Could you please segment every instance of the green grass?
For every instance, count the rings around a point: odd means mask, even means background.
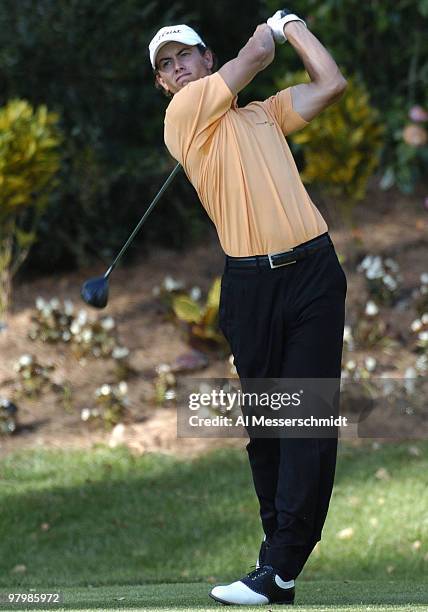
[[[0,465],[0,592],[18,587],[43,589],[56,587],[66,591],[70,598],[64,609],[106,609],[209,608],[212,602],[206,597],[210,585],[240,578],[255,563],[261,534],[257,505],[245,451],[219,450],[195,459],[183,460],[163,455],[132,456],[127,450],[99,447],[91,451],[27,451],[8,456]],[[385,609],[413,609],[420,604],[428,610],[428,493],[428,442],[384,444],[376,452],[369,447],[356,449],[341,443],[334,491],[322,541],[308,562],[298,582],[298,604],[321,611],[320,604],[339,610],[384,609],[377,606],[382,603],[391,607]],[[351,527],[354,534],[348,539],[339,539],[337,533]],[[387,478],[376,478],[378,468],[387,469]],[[12,572],[16,565],[26,565],[25,573]],[[123,593],[125,600],[111,601],[117,592]],[[404,606],[411,601],[411,607],[392,608],[393,604]]]
[[[172,611],[217,609],[219,611],[227,609],[207,596],[212,586],[207,583],[195,583],[116,587],[95,587],[91,589],[79,587],[62,589],[63,603],[58,606],[51,606],[50,610],[77,610],[81,612],[85,610],[157,610]],[[371,582],[314,582],[302,581],[297,594],[294,609],[300,612],[308,611],[317,612],[339,610],[348,612],[374,610],[405,610],[409,612],[426,610],[426,591],[420,584],[391,581],[387,583]],[[259,612],[264,609],[282,611],[290,609],[283,606],[254,607],[245,606],[246,612]],[[26,608],[22,606],[18,609],[38,609],[34,606]]]
[[[216,610],[221,611],[227,609],[207,596],[212,585],[205,583],[182,583],[158,585],[84,588],[80,587],[62,589],[63,597],[63,604],[57,607],[51,606],[50,610],[62,611],[71,610],[80,612],[94,610],[160,610],[165,611]],[[412,612],[416,610],[425,611],[427,607],[426,590],[418,583],[392,581],[385,583],[372,581],[361,583],[357,582],[321,581],[314,582],[302,581],[297,593],[294,609],[300,612],[347,611],[345,612],[380,610]],[[253,607],[245,606],[245,612],[258,612],[262,609],[285,611],[284,606]],[[20,607],[19,609],[35,609],[35,607]]]

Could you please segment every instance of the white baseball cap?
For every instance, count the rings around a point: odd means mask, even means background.
[[[150,59],[153,69],[155,69],[155,64],[156,56],[161,47],[170,42],[178,42],[192,46],[200,44],[206,46],[205,44],[197,32],[190,27],[182,24],[183,25],[167,26],[160,29],[149,44],[149,49]]]

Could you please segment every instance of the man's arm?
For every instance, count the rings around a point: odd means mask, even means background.
[[[348,83],[341,73],[337,65],[327,50],[313,34],[300,21],[290,21],[284,25],[284,32],[289,42],[295,49],[302,60],[311,79],[310,83],[301,84],[291,87],[291,92],[294,110],[304,119],[309,122],[323,110],[341,97]]]
[[[275,45],[271,29],[267,24],[262,24],[257,27],[253,35],[239,52],[237,57],[223,65],[218,71],[233,94],[235,95],[251,82],[255,75],[266,67],[273,61],[275,52]]]

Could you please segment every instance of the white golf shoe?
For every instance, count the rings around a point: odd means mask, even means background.
[[[249,605],[284,604],[292,605],[294,603],[295,591],[295,584],[293,579],[287,582],[282,580],[271,566],[265,565],[249,573],[249,574],[240,580],[227,585],[221,585],[214,587],[210,593],[210,596],[217,601],[224,604]]]

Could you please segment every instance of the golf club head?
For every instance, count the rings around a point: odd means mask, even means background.
[[[108,292],[109,290],[108,279],[104,277],[97,277],[88,280],[82,285],[81,294],[82,299],[88,304],[96,308],[101,309],[105,307],[108,301]]]

